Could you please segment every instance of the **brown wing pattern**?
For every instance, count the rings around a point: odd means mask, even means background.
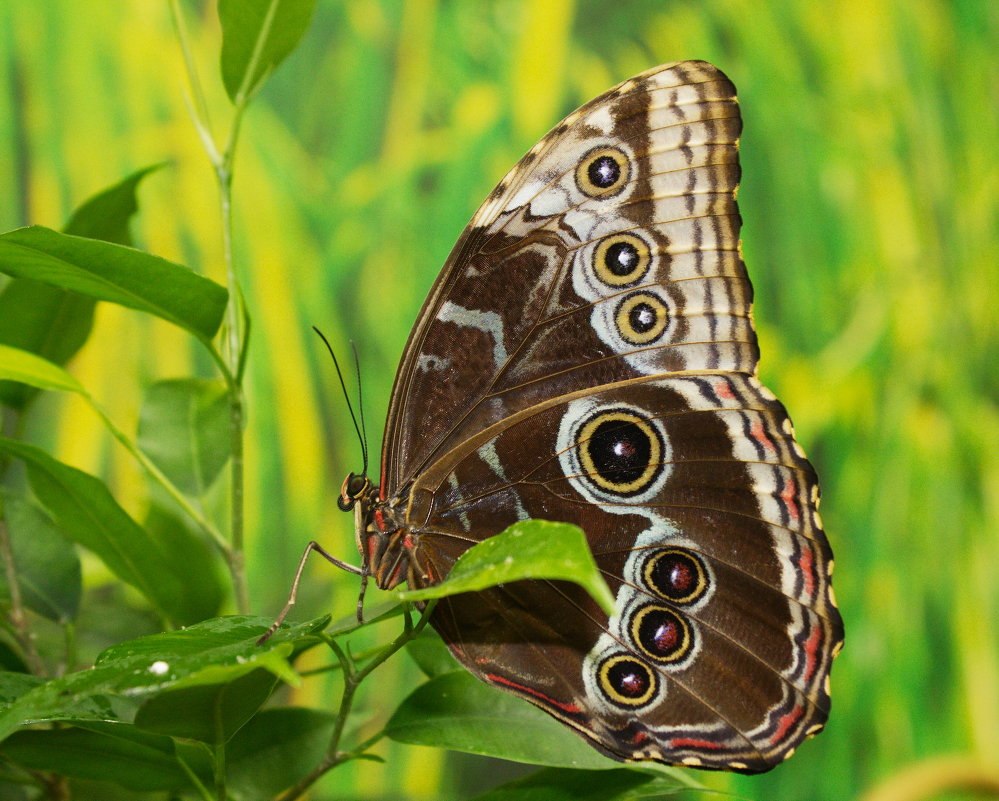
[[[383,453],[383,493],[389,497],[438,456],[473,433],[547,397],[639,375],[699,369],[755,372],[758,351],[750,317],[751,289],[738,248],[739,217],[734,197],[739,177],[737,141],[742,126],[733,86],[717,69],[700,61],[660,67],[624,83],[571,114],[522,159],[476,214],[450,256],[423,309],[403,357],[393,393]],[[619,169],[619,183],[606,188],[594,186],[585,167]]]

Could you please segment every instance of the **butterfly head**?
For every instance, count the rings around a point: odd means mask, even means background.
[[[342,485],[340,494],[337,503],[340,510],[346,512],[352,510],[357,502],[361,500],[367,495],[371,488],[371,483],[369,478],[364,474],[356,474],[351,471],[345,479]]]

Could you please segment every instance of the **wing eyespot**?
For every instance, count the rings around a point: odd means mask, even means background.
[[[629,180],[631,170],[629,157],[618,147],[602,146],[587,151],[576,168],[576,182],[579,189],[586,197],[597,198],[612,197],[620,193]]]
[[[633,234],[623,233],[606,237],[600,241],[594,251],[593,268],[599,280],[607,285],[617,287],[635,284],[645,276],[651,262],[650,248],[643,239]]]

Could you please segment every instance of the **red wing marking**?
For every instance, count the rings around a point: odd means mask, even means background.
[[[804,649],[806,656],[806,666],[804,678],[806,684],[811,681],[813,675],[818,663],[817,654],[821,638],[822,631],[820,626],[816,625],[813,629],[808,639],[805,644]]]
[[[554,699],[535,689],[518,683],[496,674],[486,674],[485,678],[489,681],[496,684],[500,684],[535,697],[570,714],[578,715],[583,711],[576,704],[559,702]]]
[[[751,426],[750,433],[752,437],[756,440],[768,451],[775,452],[776,450],[775,445],[767,435],[762,422],[758,421]]]
[[[726,381],[720,380],[713,387],[715,394],[720,398],[732,400],[735,397],[730,384]]]
[[[814,558],[810,549],[805,545],[798,560],[798,565],[802,572],[804,579],[804,586],[805,594],[809,599],[814,595],[815,587],[814,564]]]
[[[783,739],[789,730],[802,716],[804,712],[803,705],[797,705],[789,712],[780,719],[775,733],[770,740],[771,744],[775,745]]]
[[[698,749],[717,750],[723,747],[721,743],[706,740],[689,738],[674,738],[670,743],[670,747],[676,749],[691,748]]]
[[[799,519],[800,515],[796,499],[797,489],[796,483],[793,479],[788,478],[785,483],[784,489],[780,496],[787,506],[790,517],[796,521]]]

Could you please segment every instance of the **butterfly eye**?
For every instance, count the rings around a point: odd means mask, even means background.
[[[615,322],[619,333],[627,341],[635,345],[646,344],[655,340],[663,334],[669,319],[668,311],[662,300],[655,295],[647,292],[639,292],[626,297],[620,304],[615,315]]]
[[[345,479],[342,485],[340,495],[337,501],[338,506],[341,511],[350,511],[358,500],[362,498],[369,485],[369,481],[367,476],[350,473]]]
[[[645,275],[651,260],[649,247],[640,237],[630,234],[619,234],[605,238],[599,242],[594,253],[594,268],[598,277],[603,283],[613,286],[625,286],[635,283]]]
[[[632,616],[629,625],[632,643],[647,656],[659,662],[672,663],[680,661],[691,652],[693,644],[693,636],[691,628],[685,619],[668,608],[654,604],[648,604],[640,607]]]
[[[647,705],[655,696],[658,689],[657,675],[645,663],[626,654],[616,654],[608,657],[601,662],[597,670],[599,688],[608,700],[617,705],[632,708]]]
[[[578,437],[579,456],[586,478],[605,491],[621,496],[635,495],[648,487],[662,470],[663,443],[657,430],[647,421],[630,411],[612,410],[595,415],[581,427]]]
[[[708,589],[707,571],[701,560],[689,552],[677,549],[655,550],[645,561],[641,573],[645,586],[665,599],[677,604],[690,604],[700,599]]]
[[[589,197],[606,197],[618,194],[628,181],[630,174],[629,158],[618,148],[610,147],[600,147],[589,151],[580,162],[576,170],[576,183],[581,192]]]

